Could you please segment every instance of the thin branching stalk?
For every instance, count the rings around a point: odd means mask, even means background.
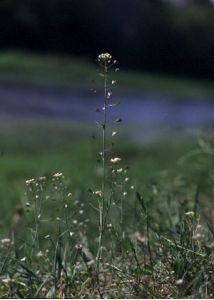
[[[102,257],[102,243],[104,227],[105,204],[106,200],[105,198],[106,192],[106,145],[107,125],[107,85],[108,67],[108,63],[106,59],[103,66],[104,68],[104,105],[103,103],[104,118],[102,126],[102,167],[103,171],[102,182],[102,194],[101,198],[99,202],[99,238],[97,254],[96,259],[96,269],[98,275],[99,273],[100,265],[100,261]]]

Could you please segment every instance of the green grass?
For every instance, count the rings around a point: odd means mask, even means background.
[[[100,133],[95,130],[95,139],[91,136],[95,129],[83,124],[45,121],[10,121],[0,122],[0,194],[1,204],[0,235],[0,298],[211,298],[214,294],[213,282],[214,268],[213,217],[214,175],[213,170],[214,156],[213,133],[207,132],[192,136],[178,135],[174,132],[170,136],[145,144],[127,142],[134,132],[133,128],[123,128],[118,136],[112,137],[107,146],[102,150]],[[61,84],[89,87],[88,78],[97,72],[90,64],[68,59],[8,53],[1,56],[0,62],[2,78],[15,80],[45,81]],[[124,72],[119,74],[123,89],[141,89],[144,82],[146,91],[168,92],[178,96],[178,86],[181,94],[210,94],[208,86],[183,81],[183,85],[179,82]],[[102,159],[103,155],[101,151],[106,151],[106,166],[105,189],[102,189],[103,179]],[[122,161],[115,164],[110,161],[114,157],[120,157]],[[105,190],[105,198],[101,193]],[[102,234],[102,242],[98,239]]]
[[[97,280],[94,269],[93,258],[96,252],[98,231],[98,213],[96,209],[99,199],[92,196],[88,190],[96,191],[100,189],[101,181],[99,169],[101,164],[96,161],[101,147],[98,137],[95,141],[91,139],[91,128],[68,123],[2,122],[0,128],[0,147],[2,154],[0,161],[0,192],[2,217],[0,221],[1,239],[8,237],[11,231],[15,234],[14,244],[10,246],[3,240],[0,244],[0,298],[60,298],[64,296],[68,298],[96,298],[100,297],[117,298],[212,298],[213,288],[213,264],[212,201],[214,193],[213,186],[213,159],[212,136],[206,135],[198,142],[198,137],[166,139],[143,145],[126,143],[125,139],[117,138],[112,155],[122,157],[122,168],[130,167],[125,175],[129,179],[122,190],[127,192],[124,202],[122,226],[120,222],[120,205],[116,202],[121,198],[120,185],[124,181],[120,175],[117,179],[119,191],[115,191],[113,198],[115,202],[110,211],[108,230],[104,234],[101,273]],[[45,181],[38,179],[26,188],[25,181],[31,178],[39,178],[46,175]],[[16,212],[16,204],[21,204],[24,209],[24,217]],[[57,178],[52,175],[61,171],[66,178]],[[197,231],[202,232],[200,237],[193,239]],[[194,211],[193,215],[187,212]]]
[[[2,200],[2,204],[7,209],[8,203],[20,203],[23,193],[26,179],[37,177],[58,172],[62,172],[70,179],[71,185],[77,192],[80,190],[86,193],[88,189],[101,182],[97,175],[98,169],[102,166],[96,163],[101,146],[98,141],[99,135],[95,141],[92,138],[93,129],[87,126],[64,123],[47,122],[43,123],[33,122],[18,122],[14,121],[9,123],[1,123],[0,130],[0,147],[1,153],[0,162],[1,166],[0,177],[0,193]],[[202,166],[197,171],[198,161],[191,161],[189,169],[186,161],[179,165],[179,158],[183,157],[187,153],[198,147],[196,138],[191,139],[179,137],[172,142],[170,136],[169,139],[161,140],[151,144],[142,145],[125,143],[123,138],[118,140],[113,152],[123,157],[124,165],[129,167],[129,172],[135,186],[142,191],[142,186],[149,185],[153,182],[158,182],[162,173],[167,172],[175,172],[181,169],[185,169],[187,179],[199,181],[203,173]],[[208,169],[210,163],[206,163],[204,167]],[[7,195],[6,199],[3,195]]]
[[[87,60],[71,57],[44,55],[40,55],[18,52],[0,52],[0,78],[11,80],[39,81],[50,83],[55,83],[64,85],[75,86],[82,88],[89,88],[93,87],[97,88],[101,88],[102,85],[101,80],[97,74],[96,70],[97,70],[95,59],[94,58],[94,63]],[[119,81],[119,88],[125,91],[137,91],[159,93],[167,94],[177,96],[181,95],[190,96],[208,96],[212,97],[214,94],[214,87],[213,82],[209,82],[196,80],[192,80],[187,78],[180,79],[172,76],[168,76],[155,75],[131,71],[121,70],[120,73],[116,72],[113,77]],[[90,81],[95,79],[95,84]]]

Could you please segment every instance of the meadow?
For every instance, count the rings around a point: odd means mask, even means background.
[[[0,192],[2,217],[0,223],[1,232],[0,253],[0,298],[7,298],[213,298],[214,264],[213,257],[214,239],[213,182],[214,178],[213,165],[213,131],[200,131],[192,137],[172,135],[146,144],[128,142],[130,133],[125,130],[115,134],[107,127],[110,132],[106,137],[106,144],[103,152],[102,129],[94,134],[94,126],[64,122],[18,120],[2,121],[0,128],[1,153],[0,162]],[[106,151],[106,166],[103,174],[103,158]],[[91,78],[91,73],[86,73],[85,77]],[[196,88],[203,90],[203,83]],[[119,73],[118,77],[127,76]]]

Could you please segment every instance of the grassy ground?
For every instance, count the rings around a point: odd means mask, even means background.
[[[94,128],[77,124],[50,122],[22,121],[0,121],[0,195],[2,216],[0,220],[0,298],[213,298],[214,292],[214,216],[213,203],[214,189],[213,180],[214,147],[212,133],[201,133],[198,137],[177,136],[174,131],[170,138],[161,139],[152,144],[131,144],[125,133],[108,139],[105,188],[105,197],[102,196],[102,156],[101,137]],[[1,55],[0,62],[2,77],[36,80],[41,79],[52,80],[63,83],[87,86],[87,81],[96,71],[88,64],[82,63],[81,67],[76,61],[8,53]],[[121,82],[129,88],[140,88],[143,82],[148,88],[177,93],[176,82],[149,77],[120,73]],[[207,85],[189,85],[185,82],[182,91],[191,94],[210,90]]]
[[[29,81],[37,81],[56,82],[59,84],[89,88],[94,87],[98,88],[101,87],[101,81],[96,70],[96,61],[90,63],[86,60],[69,57],[48,56],[17,52],[0,52],[0,78],[7,79],[19,80],[23,79]],[[115,73],[114,78],[119,80],[119,88],[125,90],[129,90],[151,92],[157,92],[177,96],[181,95],[186,96],[205,96],[212,97],[214,94],[213,82],[205,82],[188,79],[180,79],[172,77],[160,76],[122,70]],[[90,81],[95,79],[95,84]]]
[[[136,145],[128,144],[119,139],[111,155],[122,157],[121,165],[116,168],[123,168],[122,172],[111,178],[111,182],[117,181],[117,185],[113,189],[113,205],[108,217],[103,243],[103,257],[101,263],[101,271],[97,277],[94,263],[97,246],[98,226],[98,213],[96,209],[99,199],[93,192],[100,189],[101,182],[99,157],[100,145],[98,141],[91,139],[91,129],[57,123],[12,123],[1,123],[0,129],[1,151],[0,191],[2,216],[0,224],[1,232],[0,294],[2,298],[28,297],[33,298],[93,297],[132,298],[178,298],[182,297],[201,298],[212,298],[214,292],[213,287],[213,221],[213,162],[212,137],[204,139],[178,139],[161,141],[151,145]],[[26,188],[24,180],[37,177]],[[3,238],[11,237],[12,232],[13,244]],[[14,207],[21,203],[22,209]],[[62,171],[65,178],[61,174],[53,175]],[[129,165],[127,173],[123,172]]]
[[[4,199],[3,195],[8,195],[11,203],[20,201],[26,179],[51,174],[58,172],[63,172],[67,177],[71,178],[72,184],[76,189],[86,189],[95,184],[97,179],[96,170],[100,166],[96,162],[101,145],[97,140],[101,137],[92,138],[94,129],[84,125],[52,122],[12,121],[10,123],[2,122],[0,128],[1,171],[0,174],[2,203],[8,203],[8,199]],[[124,161],[129,165],[130,171],[136,184],[140,185],[142,180],[149,180],[150,176],[154,176],[165,169],[172,169],[176,170],[178,159],[197,146],[197,139],[190,141],[181,138],[174,142],[167,140],[145,145],[127,144],[122,140],[116,141],[121,145],[120,149],[116,144],[112,153],[117,152],[124,157]]]

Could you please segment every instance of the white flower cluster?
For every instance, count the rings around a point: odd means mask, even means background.
[[[110,161],[112,163],[117,163],[121,161],[121,158],[115,157],[116,158],[111,158]]]
[[[56,173],[52,176],[57,178],[58,177],[62,177],[63,175],[63,173],[57,173],[59,172]]]
[[[106,62],[110,62],[112,58],[112,56],[108,53],[103,53],[99,55],[98,56],[98,61],[101,62],[105,63]]]
[[[27,186],[35,182],[35,179],[34,178],[26,180],[26,184]]]

